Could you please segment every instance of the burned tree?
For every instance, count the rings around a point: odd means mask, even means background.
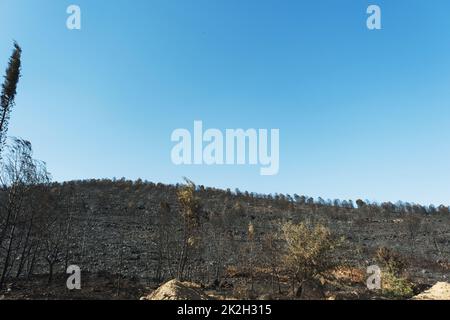
[[[3,200],[0,209],[0,257],[2,262],[0,266],[0,287],[3,286],[5,280],[13,269],[15,263],[18,261],[18,270],[16,275],[19,276],[31,250],[31,244],[36,231],[35,226],[38,219],[36,210],[31,210],[27,204],[32,193],[31,190],[36,187],[48,183],[49,179],[49,175],[45,168],[45,164],[32,158],[32,149],[31,144],[27,141],[19,139],[13,139],[12,145],[10,146],[1,166],[0,183],[1,183]]]
[[[8,128],[8,124],[12,107],[13,109],[16,94],[17,86],[20,77],[21,67],[21,57],[22,51],[20,47],[17,43],[14,43],[14,49],[9,61],[4,78],[4,82],[2,85],[2,89],[0,99],[0,160],[1,158],[1,153],[5,144]]]
[[[290,223],[286,223],[283,227],[283,231],[286,244],[284,260],[283,261],[290,274],[293,285],[295,291],[295,283],[299,284],[297,295],[301,294],[302,286],[307,281],[312,280],[317,276],[331,269],[334,265],[334,259],[332,254],[339,243],[331,233],[329,229],[322,225],[309,225],[305,223],[296,224]]]
[[[183,231],[180,254],[177,271],[177,278],[181,280],[184,278],[187,265],[191,257],[190,255],[193,250],[198,244],[199,241],[198,236],[198,232],[200,225],[201,215],[203,211],[200,199],[196,194],[196,185],[191,181],[185,178],[186,184],[179,189],[177,193],[178,200],[181,207],[181,214],[183,221]]]

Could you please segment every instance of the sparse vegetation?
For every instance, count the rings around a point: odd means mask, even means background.
[[[389,274],[393,275],[398,276],[402,274],[407,264],[404,258],[399,254],[390,249],[385,247],[382,247],[377,250],[376,255],[378,262],[386,269]]]
[[[331,231],[323,225],[309,225],[305,223],[296,224],[290,223],[283,224],[283,231],[286,244],[286,252],[283,260],[293,282],[299,284],[301,289],[303,283],[309,280],[313,280],[318,276],[331,269],[335,264],[335,260],[333,254],[338,245],[337,241],[332,235]]]
[[[394,274],[388,271],[382,273],[382,291],[383,295],[389,298],[402,299],[407,299],[411,298],[414,294],[413,286],[412,283],[403,277]]]
[[[115,281],[116,294],[126,292],[127,277],[138,276],[152,283],[159,284],[179,276],[202,285],[222,295],[256,298],[269,293],[276,298],[293,298],[311,288],[311,278],[318,286],[330,287],[344,298],[358,298],[350,293],[356,290],[361,298],[380,295],[396,299],[410,296],[414,279],[426,279],[420,272],[411,277],[412,267],[427,264],[429,271],[447,273],[442,262],[431,264],[429,257],[435,254],[438,258],[449,254],[443,245],[439,256],[426,228],[437,230],[441,239],[445,234],[446,224],[437,222],[450,217],[440,214],[435,218],[429,215],[422,222],[424,233],[416,236],[417,249],[428,254],[422,256],[418,253],[411,261],[408,228],[402,228],[404,234],[398,233],[400,221],[394,219],[384,223],[358,222],[349,226],[348,222],[359,221],[375,217],[367,209],[347,208],[307,203],[299,204],[285,197],[260,196],[252,194],[236,193],[201,187],[191,183],[175,186],[169,186],[145,182],[135,183],[123,180],[110,181],[105,180],[64,183],[50,183],[44,179],[40,183],[27,186],[18,216],[26,218],[17,224],[14,240],[10,254],[5,283],[10,283],[14,277],[21,281],[36,274],[44,274],[54,282],[63,273],[66,263],[79,263],[95,270],[110,270],[120,282],[120,292]],[[364,272],[373,256],[383,270],[383,291],[371,293],[365,286]],[[405,241],[394,250],[386,243],[397,244],[397,240],[369,238],[367,234],[383,234],[403,236]],[[6,184],[0,192],[1,199],[7,199],[12,190]],[[352,270],[348,277],[336,276],[336,270]],[[7,216],[7,206],[1,208],[2,222]],[[340,217],[337,221],[328,215],[331,210]],[[5,257],[7,247],[3,245],[1,256]],[[379,247],[371,251],[367,244]],[[347,239],[342,246],[342,237]],[[308,284],[302,289],[303,282]]]

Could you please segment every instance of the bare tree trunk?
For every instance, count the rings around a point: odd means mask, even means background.
[[[70,213],[68,218],[66,224],[65,244],[65,249],[64,258],[65,266],[64,270],[68,270],[67,269],[69,265],[69,259],[70,259],[69,255],[70,249],[70,230],[71,226],[72,214]]]
[[[6,278],[9,262],[12,249],[13,239],[14,241],[14,235],[16,227],[14,223],[10,237],[7,251],[4,263],[0,280],[0,288],[3,288]]]
[[[34,269],[34,267],[36,259],[39,249],[39,244],[37,244],[33,252],[32,258],[31,259],[28,265],[27,272],[27,279],[30,279],[31,275],[32,276]]]
[[[53,280],[53,276],[54,268],[55,261],[48,261],[49,265],[49,271],[48,284],[51,284]]]
[[[21,256],[19,263],[18,269],[17,271],[16,278],[19,278],[22,272],[25,262],[29,255],[29,253],[30,251],[28,246],[29,240],[31,236],[33,225],[33,219],[34,213],[33,211],[29,225],[27,232],[27,233]]]
[[[177,279],[181,281],[183,280],[183,277],[187,259],[188,255],[188,236],[187,225],[188,223],[186,218],[185,217],[184,228],[183,240],[182,249],[180,255],[177,274]]]
[[[10,227],[10,220],[13,213],[13,209],[16,195],[16,188],[13,184],[13,186],[11,186],[11,190],[8,195],[7,215],[6,218],[5,222],[2,228],[0,235],[0,247],[1,247],[6,236],[8,228]]]
[[[121,285],[121,281],[122,273],[121,275],[122,270],[123,258],[123,249],[121,249],[119,263],[119,268],[117,280],[117,289],[116,296],[119,297],[120,293]]]

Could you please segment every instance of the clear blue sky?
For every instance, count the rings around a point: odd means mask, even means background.
[[[113,177],[142,178],[157,182],[176,183],[185,175],[199,184],[269,193],[282,192],[343,199],[400,200],[424,203],[450,204],[450,2],[446,0],[372,0],[311,0],[307,1],[237,0],[135,0],[131,1],[55,0],[1,0],[0,5],[0,63],[5,67],[15,38],[23,48],[23,73],[9,134],[31,140],[36,157],[45,161],[55,180]],[[172,131],[177,128],[192,128],[194,120],[202,120],[206,128],[280,128],[280,173],[276,176],[259,176],[259,167],[243,166],[215,167],[173,166],[170,157]],[[382,10],[382,31],[369,31],[366,27],[366,9],[369,4],[379,4]],[[78,4],[82,10],[82,31],[72,31],[65,28],[68,4]]]

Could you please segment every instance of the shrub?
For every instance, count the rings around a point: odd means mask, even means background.
[[[414,295],[413,284],[406,279],[389,272],[383,272],[382,281],[382,294],[390,298],[410,298]]]
[[[329,229],[324,226],[319,224],[314,226],[303,223],[298,224],[286,223],[282,228],[286,244],[286,249],[283,261],[290,274],[292,280],[302,285],[305,281],[313,279],[319,275],[333,268],[335,264],[332,255],[333,252],[340,243],[334,238]]]
[[[376,258],[379,263],[381,263],[388,273],[397,276],[401,275],[406,267],[407,263],[399,254],[390,249],[385,247],[382,247],[377,250],[376,254]]]

